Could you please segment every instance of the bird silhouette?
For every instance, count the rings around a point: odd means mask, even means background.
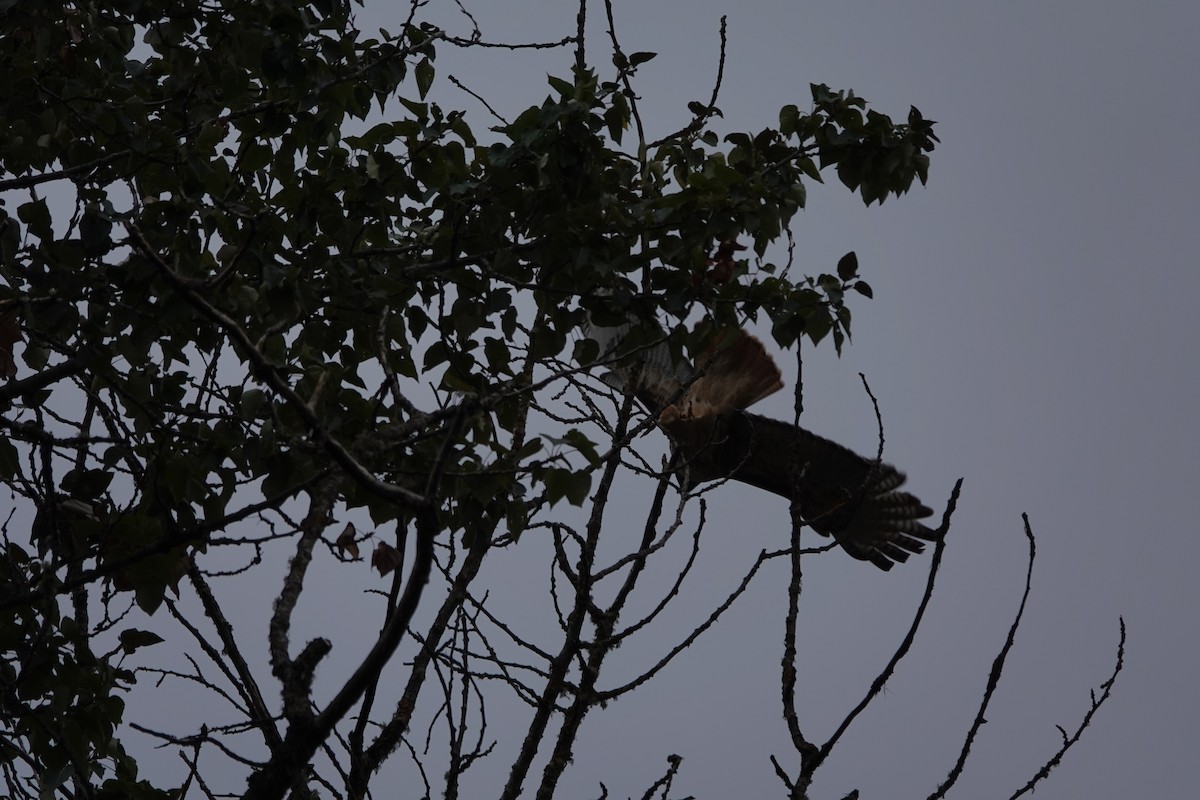
[[[747,483],[797,503],[802,518],[814,531],[834,538],[850,555],[887,571],[938,538],[936,532],[921,522],[933,512],[913,495],[900,490],[906,476],[890,465],[869,459],[796,425],[749,412],[744,409],[784,387],[780,370],[759,340],[741,329],[718,331],[705,354],[694,363],[675,361],[663,340],[617,357],[632,324],[607,328],[588,322],[583,333],[600,345],[601,359],[613,369],[605,379],[616,388],[634,393],[672,442],[680,482],[686,491],[705,481],[727,479]]]

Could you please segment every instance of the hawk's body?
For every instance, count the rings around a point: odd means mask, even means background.
[[[937,534],[919,521],[933,512],[910,494],[898,490],[906,478],[891,466],[868,460],[843,447],[794,425],[747,412],[743,409],[782,388],[780,371],[758,340],[740,330],[721,336],[695,367],[672,362],[665,344],[651,347],[633,362],[637,367],[617,366],[614,376],[623,389],[634,391],[671,439],[678,457],[681,479],[687,488],[708,480],[731,479],[747,483],[797,502],[805,522],[819,533],[833,536],[853,557],[870,561],[884,570],[923,550],[925,541],[933,541]],[[602,354],[612,355],[627,329],[589,326],[586,334],[600,344]]]

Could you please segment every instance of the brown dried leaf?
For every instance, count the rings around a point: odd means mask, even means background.
[[[371,566],[378,570],[381,576],[386,575],[400,566],[403,559],[401,553],[394,547],[388,544],[382,542],[377,545],[375,550],[372,555]]]
[[[336,540],[335,545],[339,550],[351,560],[358,560],[361,558],[360,551],[356,538],[356,529],[353,523],[347,523],[343,531]]]

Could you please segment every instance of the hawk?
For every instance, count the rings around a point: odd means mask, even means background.
[[[937,538],[936,532],[921,522],[933,512],[910,493],[899,491],[906,477],[890,465],[870,460],[801,427],[744,410],[783,387],[780,370],[758,339],[740,329],[718,333],[708,351],[693,365],[673,362],[665,342],[649,346],[632,357],[611,361],[631,326],[601,327],[588,322],[584,334],[599,344],[602,358],[616,364],[606,381],[624,391],[631,391],[652,414],[671,441],[683,488],[687,489],[708,480],[729,479],[747,483],[797,503],[804,522],[821,535],[832,536],[850,555],[887,571]]]

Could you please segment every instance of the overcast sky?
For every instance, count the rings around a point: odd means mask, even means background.
[[[854,341],[842,358],[811,350],[805,362],[806,426],[867,453],[875,446],[874,420],[856,373],[865,372],[883,408],[889,459],[908,473],[912,490],[937,506],[960,475],[966,479],[937,596],[924,631],[883,697],[851,732],[815,787],[818,795],[837,797],[858,786],[866,797],[925,796],[948,770],[1020,595],[1026,549],[1019,515],[1027,511],[1039,542],[1030,609],[958,796],[1006,796],[1026,781],[1086,710],[1089,694],[1112,670],[1120,614],[1129,626],[1127,665],[1112,698],[1066,761],[1036,793],[1039,798],[1184,796],[1194,791],[1193,761],[1200,704],[1195,614],[1200,596],[1191,573],[1200,556],[1194,513],[1198,382],[1192,307],[1200,293],[1196,79],[1200,10],[1185,2],[738,2],[617,2],[618,31],[626,50],[661,53],[639,73],[643,112],[651,129],[664,133],[687,120],[686,102],[709,97],[720,15],[729,16],[729,50],[720,105],[729,131],[773,126],[781,104],[807,104],[810,81],[856,90],[880,110],[901,118],[912,103],[940,125],[929,186],[868,210],[838,185],[814,189],[796,227],[800,256],[821,272],[853,248],[877,298],[855,304]],[[595,795],[603,779],[617,796],[640,792],[672,752],[685,756],[675,793],[717,797],[779,795],[767,754],[788,754],[777,689],[786,574],[782,562],[767,573],[716,631],[646,690],[589,719],[565,796]],[[833,552],[809,562],[801,640],[801,712],[818,739],[854,704],[902,633],[925,576],[922,559],[887,574]],[[787,506],[760,491],[734,489],[711,521],[703,569],[716,597],[729,590],[760,548],[786,544]],[[503,111],[516,111],[546,95],[545,74],[567,75],[570,52],[455,52],[443,47],[438,63]],[[574,2],[469,2],[488,41],[555,39],[573,32]],[[391,4],[369,1],[360,27],[398,27]],[[592,16],[592,62],[607,64],[598,6]],[[465,36],[470,28],[445,5],[438,22]],[[785,416],[791,399],[780,394],[764,410]]]
[[[1089,693],[1112,673],[1121,614],[1130,628],[1125,673],[1082,741],[1037,792],[1037,798],[1193,797],[1200,696],[1196,614],[1200,599],[1191,571],[1200,558],[1194,511],[1200,397],[1192,306],[1200,295],[1196,78],[1200,64],[1200,7],[1185,2],[717,2],[713,0],[617,0],[615,17],[624,50],[660,53],[638,72],[641,107],[652,138],[688,122],[687,102],[708,98],[716,69],[719,19],[728,14],[728,54],[722,91],[723,131],[756,131],[776,124],[780,105],[808,105],[810,81],[852,90],[898,120],[914,105],[939,124],[929,186],[867,210],[839,184],[809,187],[809,207],[794,223],[801,270],[824,273],[852,249],[876,299],[854,298],[854,340],[839,360],[828,347],[805,352],[805,426],[861,451],[873,454],[878,432],[857,373],[865,373],[884,413],[888,459],[909,475],[909,487],[930,505],[941,506],[959,476],[965,484],[934,603],[915,646],[880,698],[850,731],[815,783],[813,797],[925,797],[951,767],[1021,595],[1027,549],[1020,518],[1027,511],[1039,545],[1030,606],[958,797],[1007,797],[1036,771],[1088,709]],[[588,718],[561,796],[596,797],[602,780],[616,797],[637,796],[664,771],[669,754],[685,757],[672,795],[706,798],[783,796],[767,757],[774,753],[794,770],[778,690],[787,573],[782,560],[770,565],[722,622],[650,685]],[[811,737],[822,741],[863,693],[902,637],[925,582],[926,556],[884,574],[837,551],[807,560],[801,626],[798,712]],[[693,626],[737,584],[760,551],[788,544],[787,503],[750,487],[726,486],[712,507],[696,578],[670,623]],[[509,117],[547,95],[546,75],[569,76],[570,50],[460,50],[439,47],[437,98],[445,108],[468,108],[476,131],[494,123],[476,102],[443,80],[449,72]],[[555,631],[545,589],[547,550],[525,541],[488,557],[493,602],[516,613],[527,630]],[[573,34],[576,3],[566,0],[463,0],[489,41],[555,40]],[[499,754],[470,774],[463,796],[495,797],[529,716],[501,702],[489,719]],[[328,581],[312,597],[304,622],[312,635],[374,635],[328,596],[363,589]],[[601,683],[611,686],[643,669],[679,638],[679,630],[660,625],[662,642],[620,648]],[[258,577],[239,604],[247,648],[260,654],[268,604]],[[359,27],[399,29],[406,4],[368,0]],[[339,645],[320,671],[318,689],[336,686],[362,651]],[[601,3],[592,0],[590,62],[610,64]],[[614,517],[606,532],[615,548],[632,547],[639,503],[630,499],[627,524]],[[470,35],[470,24],[447,0],[425,10],[452,34]],[[185,692],[151,694],[154,711],[168,717],[191,700]],[[783,418],[790,413],[790,391],[757,409]],[[789,390],[796,380],[794,357],[780,356]],[[326,562],[344,584],[349,571]]]

